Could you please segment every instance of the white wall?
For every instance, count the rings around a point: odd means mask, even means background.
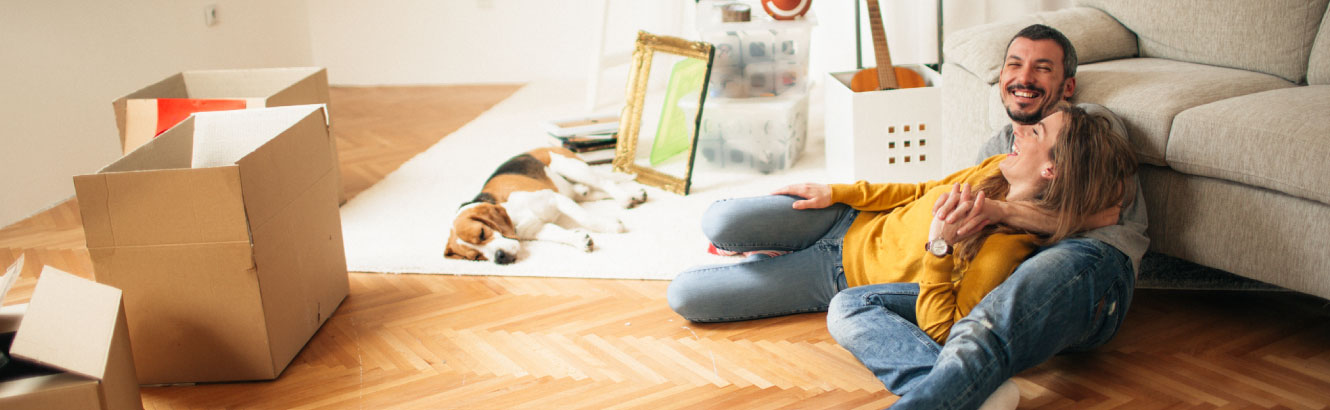
[[[601,0],[397,0],[379,3],[349,0],[308,0],[311,38],[315,64],[329,68],[330,83],[347,85],[491,83],[531,81],[540,78],[584,79],[594,58]],[[813,33],[812,69],[815,80],[824,72],[855,70],[855,4],[860,6],[863,65],[874,66],[871,34],[864,0],[818,0],[811,4],[819,22]],[[609,0],[611,21],[605,40],[610,51],[631,49],[637,30],[692,37],[692,0]],[[937,63],[937,1],[879,0],[894,63]],[[1068,6],[1071,0],[947,0],[942,2],[945,33],[987,22]],[[763,13],[759,6],[752,13]]]
[[[0,145],[0,226],[8,225],[54,205],[73,195],[72,176],[95,171],[119,157],[119,142],[111,101],[181,70],[194,69],[312,65],[307,14],[303,0],[41,0],[37,1],[0,1]],[[217,4],[220,23],[206,28],[203,11],[206,4]]]
[[[583,78],[588,71],[595,49],[593,41],[600,27],[601,2],[597,0],[399,0],[380,2],[367,2],[355,0],[309,0],[310,29],[315,63],[328,68],[330,83],[345,85],[490,83],[525,82],[541,78]],[[655,1],[617,0],[609,3],[612,19],[606,43],[611,50],[632,49],[638,28],[660,34],[678,34],[684,6],[688,3],[683,0]]]

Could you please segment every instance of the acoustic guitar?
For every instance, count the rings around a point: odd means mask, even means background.
[[[886,35],[882,22],[879,7],[878,0],[867,0],[869,16],[875,55],[878,67],[862,69],[852,77],[850,87],[853,92],[859,92],[906,88],[924,87],[926,83],[922,77],[914,71],[906,68],[892,66]],[[879,69],[883,67],[890,69]]]

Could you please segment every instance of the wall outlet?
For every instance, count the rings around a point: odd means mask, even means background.
[[[204,13],[204,18],[205,26],[211,27],[218,23],[218,19],[217,4],[209,4],[205,6]]]

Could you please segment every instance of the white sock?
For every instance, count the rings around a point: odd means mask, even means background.
[[[1020,400],[1020,389],[1010,378],[1001,384],[986,400],[980,407],[980,410],[1009,410],[1016,409]]]

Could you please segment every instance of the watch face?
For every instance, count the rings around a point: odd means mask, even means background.
[[[949,247],[947,243],[944,240],[938,239],[929,242],[929,251],[933,254],[940,257],[944,256],[948,253]]]

